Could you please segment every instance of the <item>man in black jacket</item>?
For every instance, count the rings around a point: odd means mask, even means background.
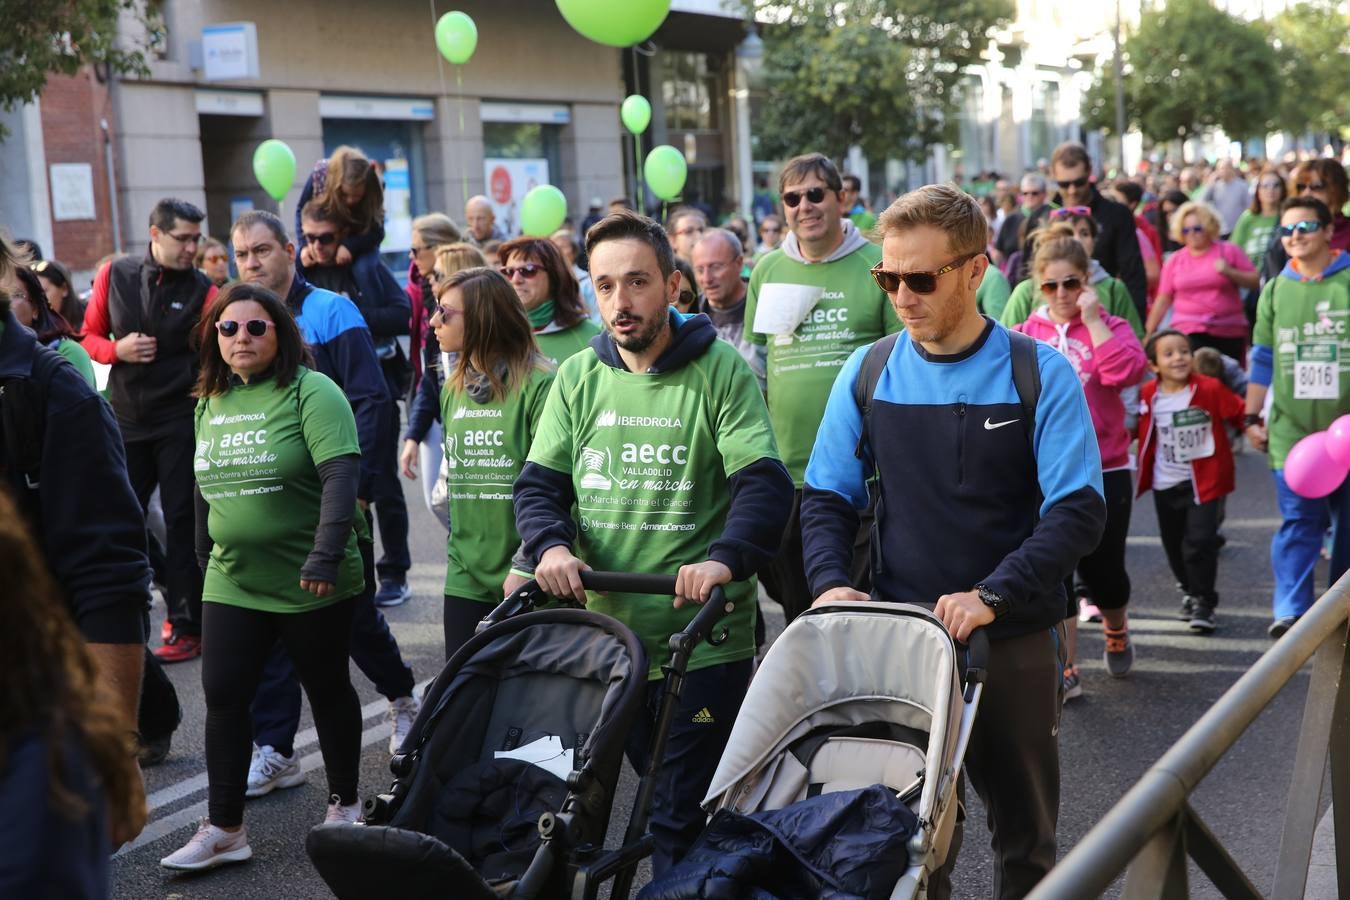
[[[344,265],[337,264],[336,255],[346,234],[344,225],[318,201],[311,201],[301,210],[302,237],[315,263],[304,268],[304,277],[313,285],[348,297],[355,304],[366,321],[385,375],[390,397],[381,410],[376,457],[372,465],[374,476],[372,499],[380,531],[383,554],[376,566],[380,583],[375,599],[377,607],[400,606],[411,597],[406,575],[411,563],[408,542],[409,523],[406,504],[397,470],[400,418],[396,399],[406,395],[410,368],[396,337],[410,333],[410,301],[378,258],[371,254]]]
[[[1107,272],[1124,283],[1142,318],[1145,314],[1147,298],[1147,281],[1132,214],[1124,205],[1104,198],[1093,183],[1091,161],[1084,146],[1076,142],[1063,142],[1053,151],[1051,162],[1052,177],[1060,190],[1050,203],[1056,207],[1088,207],[1099,228],[1093,255]],[[1033,255],[1031,241],[1034,228],[1048,219],[1035,216],[1028,218],[1023,260],[1024,269],[1029,266]]]
[[[110,365],[109,398],[121,430],[130,481],[144,509],[157,486],[160,490],[166,528],[166,601],[170,630],[163,645],[153,651],[162,662],[177,662],[200,656],[202,574],[196,563],[194,551],[193,468],[195,399],[190,395],[197,373],[197,355],[191,337],[217,288],[193,264],[205,213],[187,201],[167,198],[158,202],[149,216],[150,245],[145,257],[117,259],[97,272],[83,326],[83,346],[94,360]]]

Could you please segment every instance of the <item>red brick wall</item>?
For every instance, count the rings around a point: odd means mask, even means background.
[[[106,117],[113,128],[112,109],[106,85],[99,83],[89,67],[72,76],[55,75],[49,78],[40,96],[40,107],[47,166],[57,163],[87,163],[92,167],[96,220],[52,221],[54,246],[43,250],[75,271],[92,269],[98,260],[114,250],[101,119]],[[47,186],[50,195],[51,185],[48,171]]]

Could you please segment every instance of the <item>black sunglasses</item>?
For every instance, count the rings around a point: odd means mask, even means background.
[[[309,244],[317,244],[321,246],[328,246],[336,242],[338,236],[334,233],[328,233],[318,234],[304,233],[303,238]]]
[[[544,271],[542,266],[532,263],[527,263],[518,267],[504,266],[499,269],[502,275],[508,279],[512,278],[518,273],[527,278],[532,278],[536,275]]]
[[[1295,184],[1296,192],[1301,193],[1308,191],[1320,192],[1326,189],[1326,182],[1299,182]]]
[[[961,258],[932,272],[893,272],[882,269],[880,262],[870,270],[878,286],[889,295],[897,292],[902,281],[914,294],[930,294],[936,290],[938,277],[960,268],[977,254],[972,254]]]
[[[1313,220],[1305,220],[1287,226],[1285,225],[1278,226],[1278,232],[1281,237],[1289,237],[1296,233],[1308,234],[1318,232],[1322,227],[1321,221]]]
[[[251,319],[242,323],[235,320],[221,320],[216,323],[216,327],[219,333],[228,338],[233,338],[238,334],[240,326],[244,326],[249,335],[256,337],[263,337],[269,329],[275,327],[275,323],[267,320],[259,319]]]
[[[1071,187],[1077,189],[1087,186],[1090,180],[1086,175],[1073,180],[1065,181],[1060,180],[1056,182],[1061,190],[1066,189]]]
[[[1077,276],[1070,276],[1060,281],[1048,280],[1040,283],[1040,289],[1042,293],[1048,296],[1053,296],[1057,294],[1058,290],[1061,286],[1068,291],[1075,291],[1080,289],[1083,285],[1083,279]]]
[[[804,198],[813,204],[818,204],[823,201],[827,193],[825,188],[813,187],[803,192],[795,191],[785,191],[782,196],[783,203],[790,208],[796,208]]]

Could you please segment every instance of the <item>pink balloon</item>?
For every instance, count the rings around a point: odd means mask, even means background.
[[[1342,416],[1335,420],[1327,430],[1326,451],[1334,462],[1350,469],[1350,414]]]
[[[1303,497],[1313,499],[1327,496],[1341,485],[1350,469],[1334,460],[1328,453],[1328,433],[1324,431],[1307,435],[1293,446],[1285,459],[1284,478],[1291,490]]]

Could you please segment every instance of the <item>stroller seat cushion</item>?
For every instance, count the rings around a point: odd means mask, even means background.
[[[430,900],[452,896],[460,900],[495,900],[498,896],[462,856],[436,838],[419,832],[384,826],[319,825],[311,830],[306,841],[306,849],[316,868],[339,900],[362,900],[389,895],[389,871],[399,872],[397,894],[404,900]]]
[[[445,784],[431,814],[429,832],[462,855],[489,883],[515,880],[524,872],[533,858],[540,842],[537,830],[538,821],[543,812],[560,810],[567,793],[566,782],[541,767],[518,760],[505,758],[471,765],[452,776]]]
[[[837,737],[827,741],[819,747],[811,761],[808,776],[808,795],[859,789],[871,784],[881,784],[896,792],[903,791],[913,783],[925,769],[925,755],[923,749],[907,744],[869,738]]]

